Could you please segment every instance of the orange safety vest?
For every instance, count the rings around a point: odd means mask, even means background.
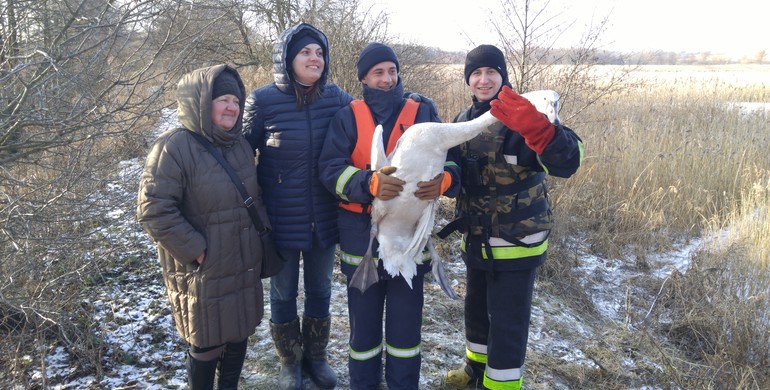
[[[375,128],[374,120],[368,105],[362,100],[353,100],[350,104],[356,121],[357,135],[357,141],[351,159],[354,166],[360,169],[370,169],[371,150],[373,137]],[[406,99],[405,103],[401,110],[388,140],[385,153],[388,155],[392,152],[402,134],[414,123],[419,105],[419,103],[411,99]],[[344,209],[352,212],[361,213],[369,213],[371,209],[370,203],[365,209],[363,204],[350,202],[340,202],[339,206]]]

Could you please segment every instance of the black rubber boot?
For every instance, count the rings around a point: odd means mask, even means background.
[[[227,343],[224,351],[220,360],[219,371],[218,390],[236,390],[238,385],[246,354],[247,346],[247,338],[241,342],[235,343]]]
[[[281,365],[278,382],[278,388],[282,390],[297,390],[301,389],[302,381],[302,369],[301,365],[302,355],[302,345],[299,319],[296,317],[293,321],[283,324],[277,324],[270,322],[271,333]]]
[[[330,334],[331,316],[319,319],[303,316],[302,330],[304,351],[303,356],[302,366],[305,371],[310,377],[316,386],[322,389],[335,389],[337,382],[337,375],[328,364],[326,356],[326,348],[329,341]]]
[[[191,390],[213,390],[214,386],[214,382],[217,366],[219,359],[215,359],[208,361],[203,361],[193,358],[188,351],[187,358],[188,385]]]

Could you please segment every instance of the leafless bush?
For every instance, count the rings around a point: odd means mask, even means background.
[[[101,367],[102,348],[89,305],[89,286],[99,283],[105,275],[131,266],[131,242],[116,243],[111,212],[120,211],[132,216],[132,186],[124,199],[105,196],[107,181],[115,177],[117,161],[143,154],[148,140],[147,129],[157,121],[161,111],[172,99],[167,95],[182,73],[191,67],[231,59],[246,64],[254,63],[251,53],[238,48],[250,46],[246,36],[234,42],[223,41],[223,29],[235,30],[241,22],[229,8],[194,7],[190,2],[153,0],[116,3],[92,0],[59,1],[3,1],[0,22],[0,164],[0,333],[4,335],[0,348],[16,357],[29,354],[33,360],[8,359],[6,374],[23,382],[26,367],[41,363],[49,345],[61,345],[78,358],[81,367]]]
[[[173,89],[180,75],[192,69],[220,62],[231,63],[254,80],[264,76],[265,65],[271,64],[272,42],[285,27],[303,20],[316,24],[329,34],[332,45],[343,53],[357,53],[368,41],[383,39],[380,17],[360,10],[357,2],[264,1],[150,0],[117,3],[97,0],[35,1],[11,0],[2,2],[0,22],[0,130],[0,333],[4,334],[0,348],[16,357],[28,354],[34,358],[2,360],[6,378],[23,380],[27,367],[42,364],[49,345],[61,345],[78,358],[80,367],[99,372],[105,354],[89,301],[90,288],[135,266],[136,257],[149,255],[137,252],[136,238],[119,236],[118,224],[132,222],[135,185],[130,173],[121,172],[118,160],[141,157],[152,140],[147,131],[153,128],[163,109],[173,104]],[[354,73],[356,58],[342,53],[332,68],[341,75]],[[126,187],[117,190],[106,186],[119,175],[125,175]]]

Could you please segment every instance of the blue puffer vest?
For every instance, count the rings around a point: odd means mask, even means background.
[[[334,196],[326,190],[319,180],[318,160],[331,119],[342,108],[347,106],[353,98],[336,85],[327,82],[329,59],[327,37],[313,26],[302,23],[284,32],[279,38],[274,48],[274,82],[253,91],[247,99],[244,115],[244,132],[253,147],[258,150],[258,176],[263,198],[273,230],[273,237],[279,248],[309,250],[314,242],[321,247],[331,246],[338,241],[337,220],[337,202]],[[323,74],[316,87],[321,89],[320,98],[298,110],[293,85],[293,77],[285,60],[288,44],[294,35],[303,30],[307,30],[316,35],[323,47],[325,64]]]

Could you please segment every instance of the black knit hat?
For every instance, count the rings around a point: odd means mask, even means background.
[[[381,43],[372,42],[365,47],[360,54],[357,62],[358,76],[359,81],[364,78],[370,69],[381,62],[390,61],[396,64],[397,72],[400,72],[400,65],[396,55],[392,48]]]
[[[229,71],[226,70],[222,72],[215,78],[212,89],[212,100],[213,100],[223,95],[230,94],[236,96],[239,100],[243,101],[243,94],[238,81],[235,75]]]
[[[291,39],[287,46],[286,58],[286,62],[290,65],[296,56],[303,48],[309,44],[313,43],[317,44],[323,48],[322,44],[318,37],[309,30],[307,29],[303,29],[296,33]]]
[[[501,50],[492,45],[480,45],[467,53],[464,71],[465,81],[469,86],[469,77],[473,71],[481,67],[490,67],[497,70],[502,77],[504,85],[508,82],[508,75],[504,56]]]

